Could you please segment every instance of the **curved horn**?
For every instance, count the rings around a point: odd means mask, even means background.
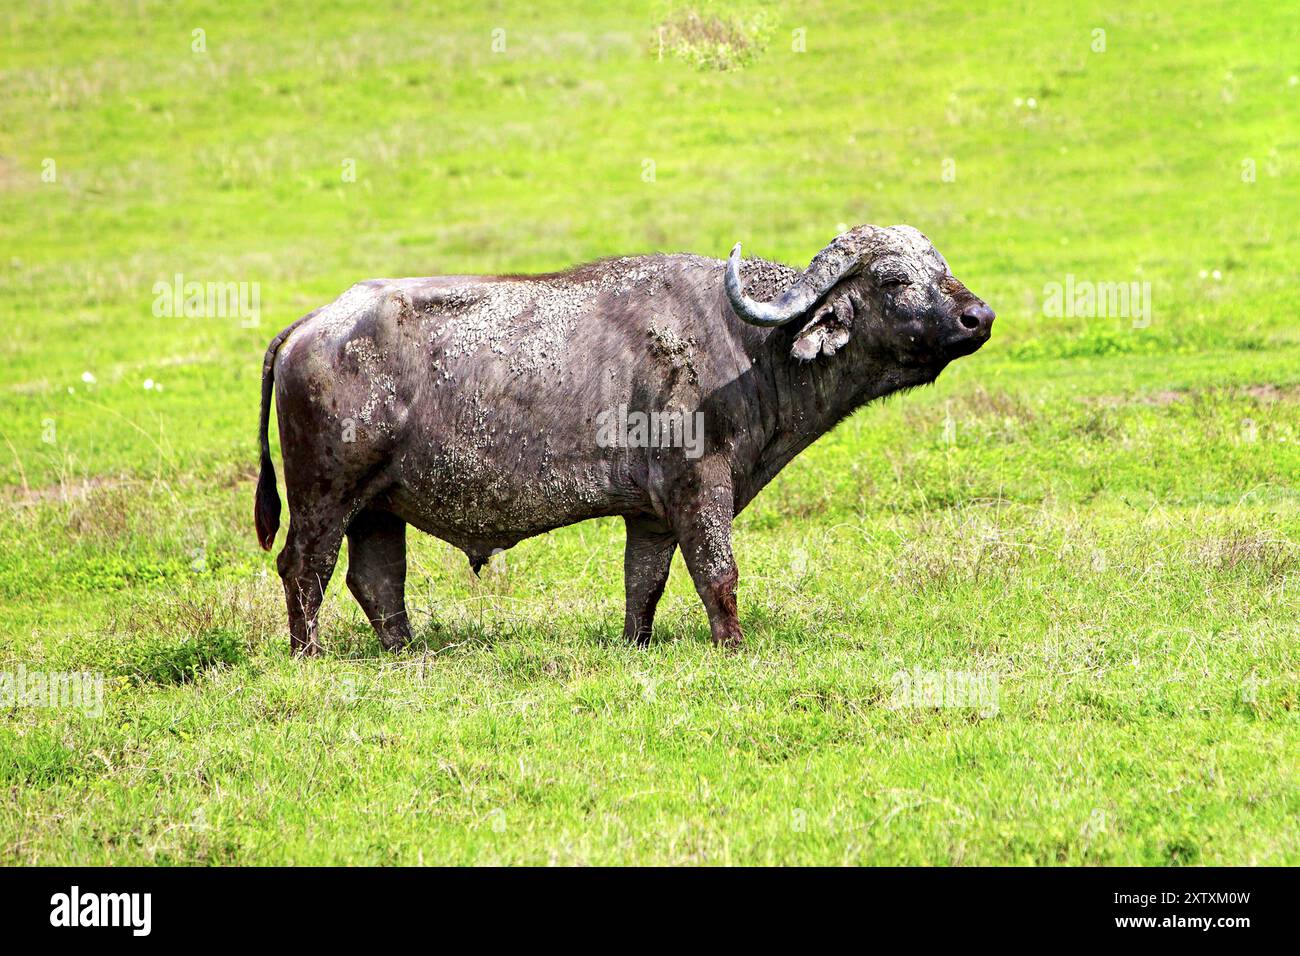
[[[725,287],[730,304],[738,317],[749,324],[766,327],[785,325],[805,315],[830,289],[856,266],[861,256],[862,230],[853,230],[839,236],[814,257],[809,266],[788,289],[772,302],[758,302],[745,295],[740,274],[740,242],[733,248],[726,268]]]

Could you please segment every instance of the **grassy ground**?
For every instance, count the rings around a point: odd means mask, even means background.
[[[1295,317],[1300,196],[1300,10],[1282,3],[1233,8],[1202,0],[1145,10],[1075,1],[1034,5],[765,3],[711,7],[753,42],[723,71],[687,26],[688,6],[413,4],[178,4],[137,2],[12,4],[0,17],[0,496],[0,671],[92,671],[105,675],[104,714],[13,706],[0,712],[0,863],[954,863],[1275,864],[1300,862],[1300,488],[1300,337]],[[415,649],[385,657],[335,575],[322,629],[330,651],[320,662],[290,660],[273,560],[257,549],[250,524],[260,355],[273,332],[364,276],[551,269],[602,255],[668,248],[722,255],[740,238],[750,252],[802,264],[846,223],[914,223],[999,313],[993,342],[927,389],[865,409],[797,460],[736,523],[745,652],[716,653],[690,583],[676,567],[648,651],[621,645],[621,527],[594,522],[522,544],[479,584],[446,545],[413,536]],[[259,283],[261,319],[155,317],[153,285],[180,273],[188,280]],[[1151,282],[1152,320],[1046,315],[1045,287],[1070,275],[1085,282]],[[895,672],[915,670],[980,675],[996,707],[898,707]]]

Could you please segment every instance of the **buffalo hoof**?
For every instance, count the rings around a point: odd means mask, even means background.
[[[719,648],[731,652],[739,651],[744,645],[743,633],[737,627],[713,632],[712,637],[714,645]]]
[[[412,640],[411,635],[407,632],[400,632],[398,633],[385,633],[380,635],[380,642],[385,651],[392,652],[397,652],[405,648]]]

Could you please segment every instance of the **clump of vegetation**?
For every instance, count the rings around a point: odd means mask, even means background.
[[[766,15],[760,12],[747,19],[722,17],[716,14],[703,14],[693,9],[664,21],[658,28],[655,43],[660,56],[667,53],[698,69],[723,71],[742,68],[752,62],[765,50],[771,35],[771,25]]]
[[[215,666],[239,664],[246,659],[248,649],[246,640],[233,630],[222,628],[189,635],[158,636],[150,640],[139,640],[131,645],[131,654],[120,665],[120,671],[137,684],[175,685],[193,681],[202,671]]]
[[[84,772],[85,762],[57,728],[44,727],[22,731],[14,727],[6,727],[0,734],[0,785],[13,786],[46,786],[75,779]]]
[[[190,682],[210,667],[240,664],[248,660],[253,649],[278,632],[280,604],[272,595],[273,586],[264,581],[265,586],[234,586],[218,589],[208,588],[176,592],[164,589],[153,598],[132,603],[110,622],[106,635],[109,639],[97,647],[90,664],[140,685],[170,685]]]

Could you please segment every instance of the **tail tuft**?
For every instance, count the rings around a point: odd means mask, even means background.
[[[280,524],[281,504],[277,491],[275,471],[269,454],[263,456],[256,492],[254,515],[255,525],[259,543],[263,550],[270,550],[273,544]]]

